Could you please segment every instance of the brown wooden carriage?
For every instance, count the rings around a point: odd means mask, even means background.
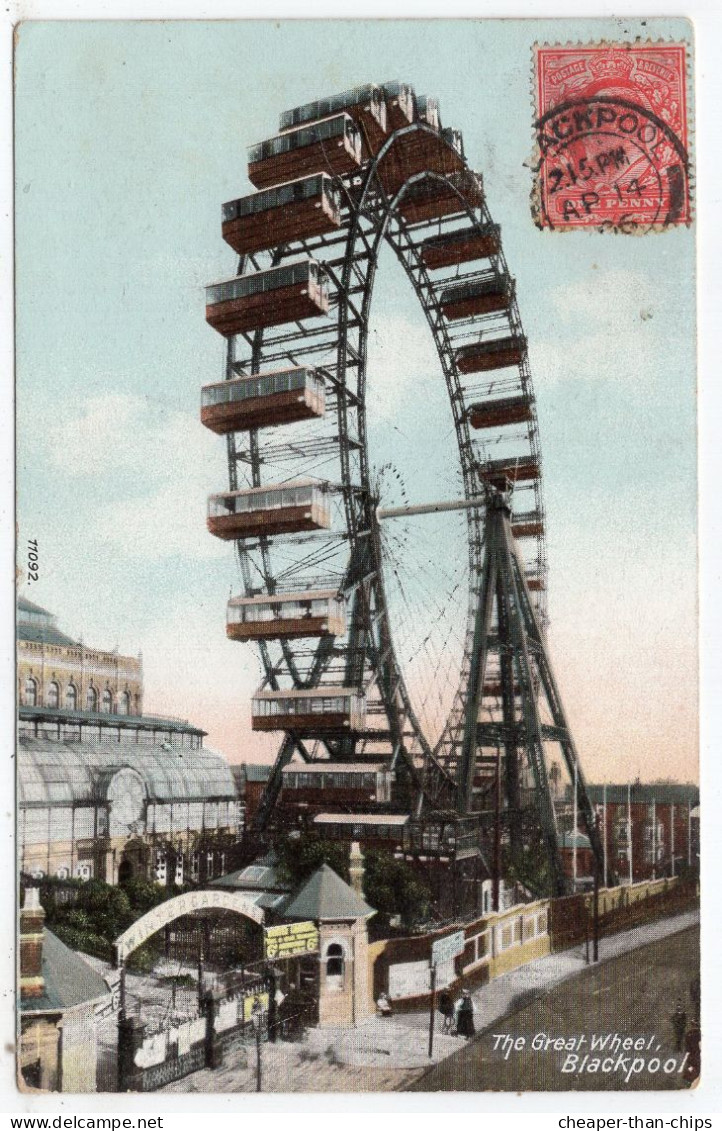
[[[201,422],[218,435],[255,428],[276,426],[325,416],[325,388],[323,378],[311,367],[294,367],[267,373],[241,377],[203,387],[201,403]]]

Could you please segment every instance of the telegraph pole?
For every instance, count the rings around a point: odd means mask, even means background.
[[[204,992],[204,945],[203,934],[201,930],[198,966],[198,996],[199,1010],[203,1008]]]
[[[576,894],[578,877],[577,866],[577,834],[578,812],[578,804],[577,800],[578,794],[578,764],[575,759],[574,765],[573,794],[573,811],[572,834],[573,885],[573,889]]]
[[[630,887],[633,883],[633,864],[632,855],[633,849],[632,826],[631,789],[631,783],[628,783],[627,794],[627,839],[628,861],[628,873]]]
[[[609,886],[608,875],[608,828],[607,823],[608,819],[607,798],[607,787],[605,782],[603,785],[603,826],[604,830],[603,853],[604,872],[603,879],[605,889]]]
[[[492,894],[492,909],[497,913],[500,909],[501,857],[501,818],[502,796],[501,773],[501,746],[497,745],[497,753],[495,790],[495,816],[494,839],[493,875]]]
[[[594,878],[593,901],[593,963],[599,962],[599,901],[600,869],[599,862],[595,855],[594,860]],[[600,824],[600,816],[598,812],[595,817],[598,832]]]

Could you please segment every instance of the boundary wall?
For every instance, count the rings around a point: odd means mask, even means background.
[[[545,899],[518,905],[498,913],[490,913],[470,923],[454,925],[420,935],[375,941],[369,945],[369,984],[375,1001],[381,992],[386,992],[397,1012],[412,1011],[429,1004],[429,972],[432,943],[462,929],[465,937],[464,951],[456,958],[437,967],[437,991],[448,988],[452,993],[484,984],[497,977],[536,959],[584,942],[592,937],[593,895],[585,893],[553,900]],[[599,935],[604,937],[689,908],[698,902],[698,882],[668,878],[599,890]]]

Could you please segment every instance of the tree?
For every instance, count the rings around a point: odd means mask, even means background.
[[[107,938],[111,942],[133,922],[136,916],[126,893],[121,889],[108,884],[100,880],[95,879],[87,882],[80,891],[77,904],[89,917],[93,925],[94,932]]]
[[[166,887],[140,876],[135,876],[123,884],[123,890],[134,913],[133,918],[137,919],[177,893]]]
[[[428,917],[431,900],[431,891],[409,864],[395,858],[389,851],[368,848],[364,853],[365,868],[363,889],[366,900],[381,915],[388,917],[399,915],[404,926],[411,928]]]
[[[87,881],[63,880],[46,880],[41,887],[41,901],[45,909],[47,926],[71,948],[106,959],[111,958],[114,941],[135,921],[149,910],[178,893],[178,889],[164,887],[141,878],[136,878],[121,887],[110,885],[98,878]]]
[[[297,887],[314,873],[321,865],[326,864],[348,883],[349,877],[349,850],[347,845],[324,839],[315,834],[291,835],[280,840],[274,845],[278,863],[278,872],[280,877]]]
[[[399,915],[404,926],[410,928],[428,917],[431,895],[429,889],[407,863],[398,860],[387,850],[367,849],[364,853],[364,898],[384,920]],[[342,879],[349,883],[349,845],[324,839],[313,833],[303,833],[289,836],[278,841],[275,846],[279,875],[297,888],[324,863],[331,867]]]

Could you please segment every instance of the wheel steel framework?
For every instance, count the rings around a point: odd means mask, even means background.
[[[484,195],[481,177],[467,166],[460,140],[420,119],[390,131],[375,153],[366,137],[366,159],[359,169],[333,178],[341,199],[341,224],[337,231],[291,241],[238,259],[239,277],[310,256],[322,265],[330,282],[329,318],[309,319],[229,335],[225,377],[266,373],[282,366],[312,365],[324,378],[327,392],[325,420],[227,434],[230,491],[292,480],[322,468],[331,493],[336,523],[334,531],[237,539],[235,546],[246,597],[304,588],[336,588],[348,603],[348,632],[344,639],[259,641],[264,688],[354,687],[367,696],[367,723],[361,732],[318,736],[312,741],[293,731],[286,731],[255,823],[260,830],[268,821],[280,787],[280,772],[297,750],[304,759],[367,760],[382,754],[407,778],[409,811],[457,809],[460,763],[484,551],[484,508],[471,506],[466,512],[469,591],[465,639],[458,686],[441,737],[432,744],[417,717],[396,652],[385,583],[385,564],[376,512],[379,488],[368,455],[367,351],[370,310],[380,249],[390,245],[418,299],[436,348],[454,424],[460,478],[467,501],[484,495],[490,469],[503,462],[513,480],[516,467],[531,466],[532,474],[517,476],[512,523],[527,524],[524,541],[525,570],[534,583],[533,602],[544,625],[546,561],[539,436],[527,350],[511,277]],[[429,241],[472,233],[491,248],[486,256],[438,268],[429,264]],[[451,317],[445,297],[453,286],[465,293],[496,286],[508,296],[501,309]],[[472,431],[473,414],[500,402],[499,394],[525,402],[524,420],[484,432],[484,443]],[[471,345],[509,340],[519,359],[498,369],[464,373],[463,358]],[[453,171],[404,168],[405,156],[417,142],[446,145],[457,154]],[[426,214],[413,203],[443,197],[447,202],[442,215]],[[500,695],[489,675],[481,699],[492,702]],[[496,665],[492,649],[486,660],[487,674]]]

